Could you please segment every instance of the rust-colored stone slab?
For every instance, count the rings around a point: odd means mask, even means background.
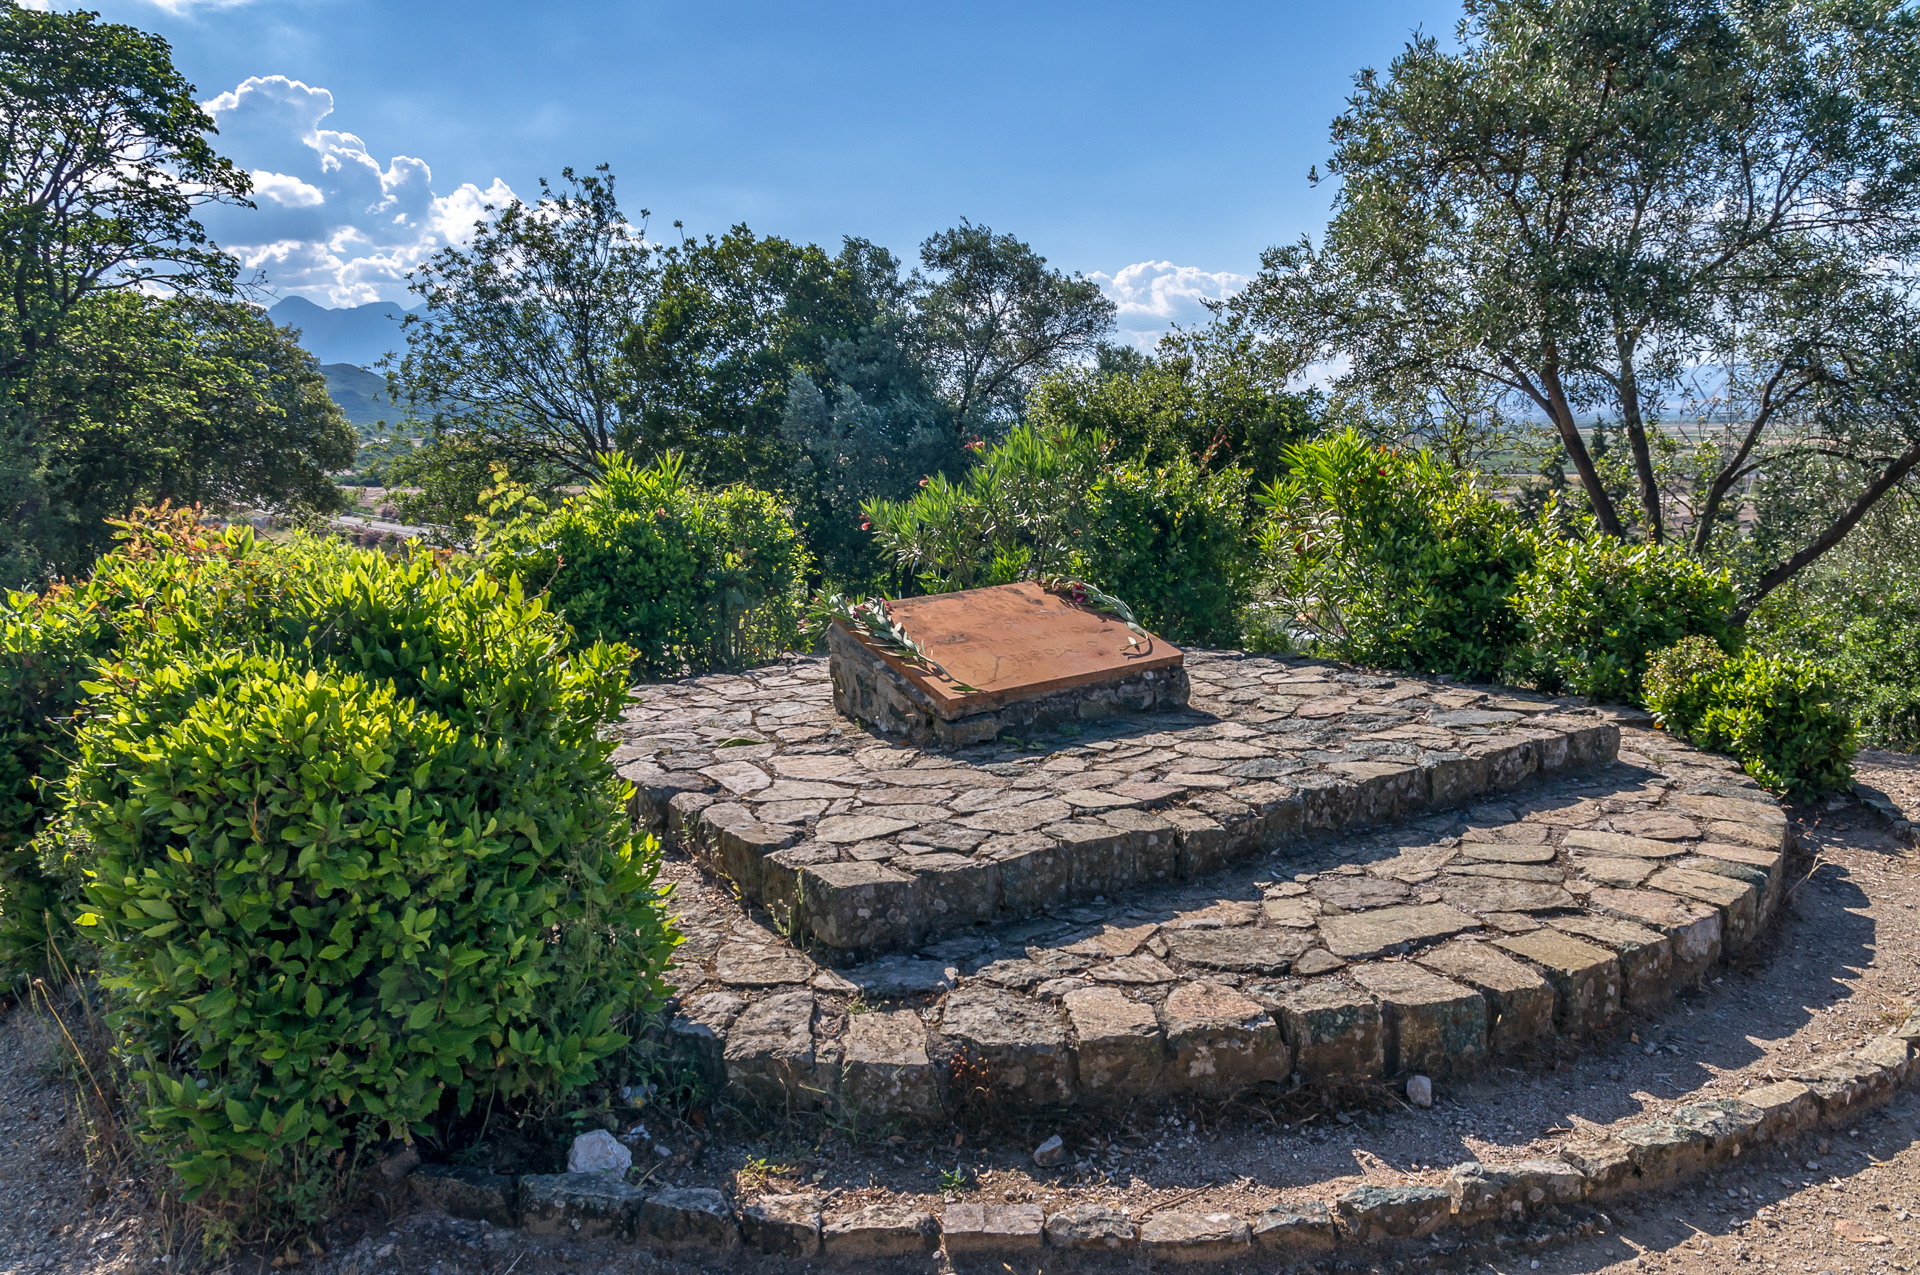
[[[932,699],[938,713],[949,720],[1051,692],[1184,665],[1184,652],[1155,635],[1130,649],[1134,636],[1125,624],[1074,605],[1030,582],[891,602],[890,609],[896,621],[958,682],[978,689],[961,694],[948,682],[868,645],[869,650]]]

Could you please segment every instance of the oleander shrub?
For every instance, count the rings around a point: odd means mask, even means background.
[[[1852,721],[1836,703],[1828,674],[1815,662],[1798,656],[1750,649],[1726,656],[1711,639],[1696,636],[1656,654],[1649,662],[1645,685],[1647,702],[1664,727],[1697,746],[1733,755],[1760,784],[1801,801],[1849,786],[1857,742]]]
[[[1528,643],[1515,662],[1526,678],[1553,692],[1564,688],[1600,701],[1639,702],[1649,657],[1685,637],[1700,635],[1727,647],[1733,641],[1730,614],[1736,600],[1729,573],[1706,566],[1674,545],[1636,544],[1599,533],[1588,521],[1572,529],[1575,534],[1560,535],[1549,520],[1548,529],[1534,536],[1533,564],[1516,582],[1512,600],[1528,631]]]
[[[793,650],[799,646],[809,559],[789,513],[767,492],[741,485],[712,490],[691,481],[679,456],[670,453],[645,467],[618,453],[605,459],[597,481],[550,512],[505,482],[492,493],[491,520],[480,523],[478,549],[496,576],[518,576],[530,588],[545,588],[552,603],[584,638],[625,643],[635,651],[639,670],[652,674],[751,665]]]
[[[862,508],[882,549],[928,592],[946,592],[1056,574],[1080,577],[1127,603],[1141,623],[1171,640],[1223,645],[1235,641],[1250,592],[1250,553],[1244,513],[1247,475],[1234,465],[1213,471],[1204,458],[1175,455],[1161,464],[1116,456],[1107,436],[1091,429],[1022,427],[981,453],[975,466],[957,480],[931,475],[917,495],[903,502],[870,501]]]
[[[1425,450],[1399,451],[1375,446],[1350,429],[1290,448],[1285,454],[1288,473],[1256,496],[1267,512],[1260,539],[1275,608],[1293,617],[1293,627],[1335,656],[1372,666],[1492,681],[1506,667],[1524,632],[1508,595],[1533,562],[1530,541],[1516,515],[1478,485],[1475,477]]]

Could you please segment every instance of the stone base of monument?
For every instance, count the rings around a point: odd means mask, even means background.
[[[1028,737],[1067,725],[1186,708],[1190,686],[1181,649],[1029,582],[893,602],[890,607],[893,618],[938,665],[899,658],[836,624],[828,630],[829,665],[835,706],[843,716],[907,743],[958,748],[987,743],[1003,736]]]
[[[1013,699],[991,710],[954,714],[857,638],[836,624],[829,630],[827,640],[835,708],[845,717],[869,726],[881,734],[916,744],[956,748],[989,742],[1004,736],[1022,737],[1057,730],[1060,726],[1183,708],[1189,703],[1190,683],[1184,667],[1176,666],[1123,674],[1106,680]]]

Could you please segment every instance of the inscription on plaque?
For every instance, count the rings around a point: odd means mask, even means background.
[[[933,733],[948,739],[946,725],[1000,712],[999,728],[1051,723],[1113,711],[1142,711],[1185,704],[1184,652],[1156,635],[1139,636],[1120,621],[1085,608],[1030,582],[897,601],[889,605],[894,619],[950,677],[887,653],[835,625],[828,638],[842,711],[889,729],[894,719],[917,708],[931,713]],[[873,682],[880,667],[912,690],[904,698]],[[1025,712],[1004,713],[1018,704],[1030,706]]]

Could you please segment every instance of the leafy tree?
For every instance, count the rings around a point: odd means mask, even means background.
[[[1842,435],[1863,464],[1862,486],[1821,535],[1754,579],[1748,604],[1823,552],[1920,459],[1903,336],[1912,325],[1904,283],[1916,254],[1910,228],[1920,205],[1912,67],[1920,64],[1920,14],[1895,2],[1738,6],[1716,0],[1469,0],[1456,53],[1419,35],[1384,75],[1362,71],[1347,111],[1334,121],[1330,174],[1341,182],[1325,242],[1269,250],[1260,275],[1227,309],[1273,336],[1278,357],[1295,365],[1344,353],[1351,361],[1340,394],[1364,402],[1418,404],[1444,381],[1470,381],[1546,414],[1579,476],[1600,529],[1618,537],[1629,528],[1575,422],[1580,409],[1603,406],[1616,417],[1633,461],[1643,535],[1663,539],[1665,511],[1649,433],[1666,397],[1686,370],[1712,354],[1737,355],[1773,409],[1754,413],[1753,442],[1784,426],[1821,420],[1826,441]],[[1750,477],[1757,453],[1737,438],[1709,487],[1720,500]],[[1857,447],[1860,428],[1895,445]]]
[[[84,298],[102,288],[131,291],[163,284],[177,290],[230,289],[236,264],[208,241],[193,212],[209,202],[245,202],[250,178],[212,150],[206,137],[215,127],[173,65],[166,41],[126,25],[100,23],[97,14],[40,12],[0,0],[0,269],[5,269],[5,306],[0,308],[0,379],[18,379],[53,342],[66,314]]]
[[[486,462],[505,461],[519,473],[549,473],[589,482],[606,455],[644,448],[646,442],[619,345],[641,319],[658,283],[652,248],[619,210],[613,177],[605,165],[584,177],[564,168],[559,192],[542,180],[540,198],[531,206],[517,200],[481,219],[468,246],[445,248],[409,276],[411,290],[427,303],[402,319],[408,350],[389,374],[389,393],[413,417],[426,419],[428,444],[451,449],[429,454],[448,457],[482,451]]]
[[[210,243],[194,212],[209,202],[246,203],[249,177],[212,150],[213,123],[175,68],[165,40],[84,12],[51,14],[0,1],[0,444],[0,583],[24,585],[54,572],[81,571],[105,538],[100,517],[129,510],[114,500],[289,495],[288,481],[313,495],[310,471],[292,479],[285,467],[249,449],[258,434],[228,450],[208,433],[234,412],[271,432],[255,410],[264,399],[299,400],[305,392],[298,376],[281,386],[214,386],[199,379],[218,372],[289,367],[288,358],[232,312],[169,310],[155,296],[231,293],[237,264]],[[330,448],[324,438],[286,458],[296,469]],[[251,351],[216,351],[222,331]],[[225,461],[242,461],[248,474],[218,475]]]
[[[1046,268],[1046,260],[1017,239],[963,219],[959,226],[933,235],[921,246],[921,262],[933,277],[920,304],[919,348],[959,426],[996,434],[1021,417],[1031,387],[1046,374],[1093,353],[1112,328],[1115,308],[1092,281]]]
[[[36,422],[31,471],[16,485],[38,495],[14,505],[14,517],[0,533],[0,572],[18,582],[83,573],[112,540],[107,520],[163,499],[220,510],[260,506],[295,518],[337,510],[345,502],[328,474],[353,464],[356,433],[329,396],[316,360],[259,309],[243,302],[186,296],[166,299],[108,290],[71,307],[52,344],[42,349],[30,376],[12,383],[15,407]]]
[[[1215,469],[1237,464],[1257,487],[1273,482],[1284,471],[1284,451],[1317,428],[1318,395],[1292,393],[1259,355],[1250,336],[1221,324],[1193,332],[1177,331],[1162,340],[1151,358],[1125,347],[1106,346],[1095,366],[1070,367],[1040,381],[1027,407],[1036,426],[1097,430],[1111,439],[1118,453],[1162,465],[1177,457],[1206,457]]]

